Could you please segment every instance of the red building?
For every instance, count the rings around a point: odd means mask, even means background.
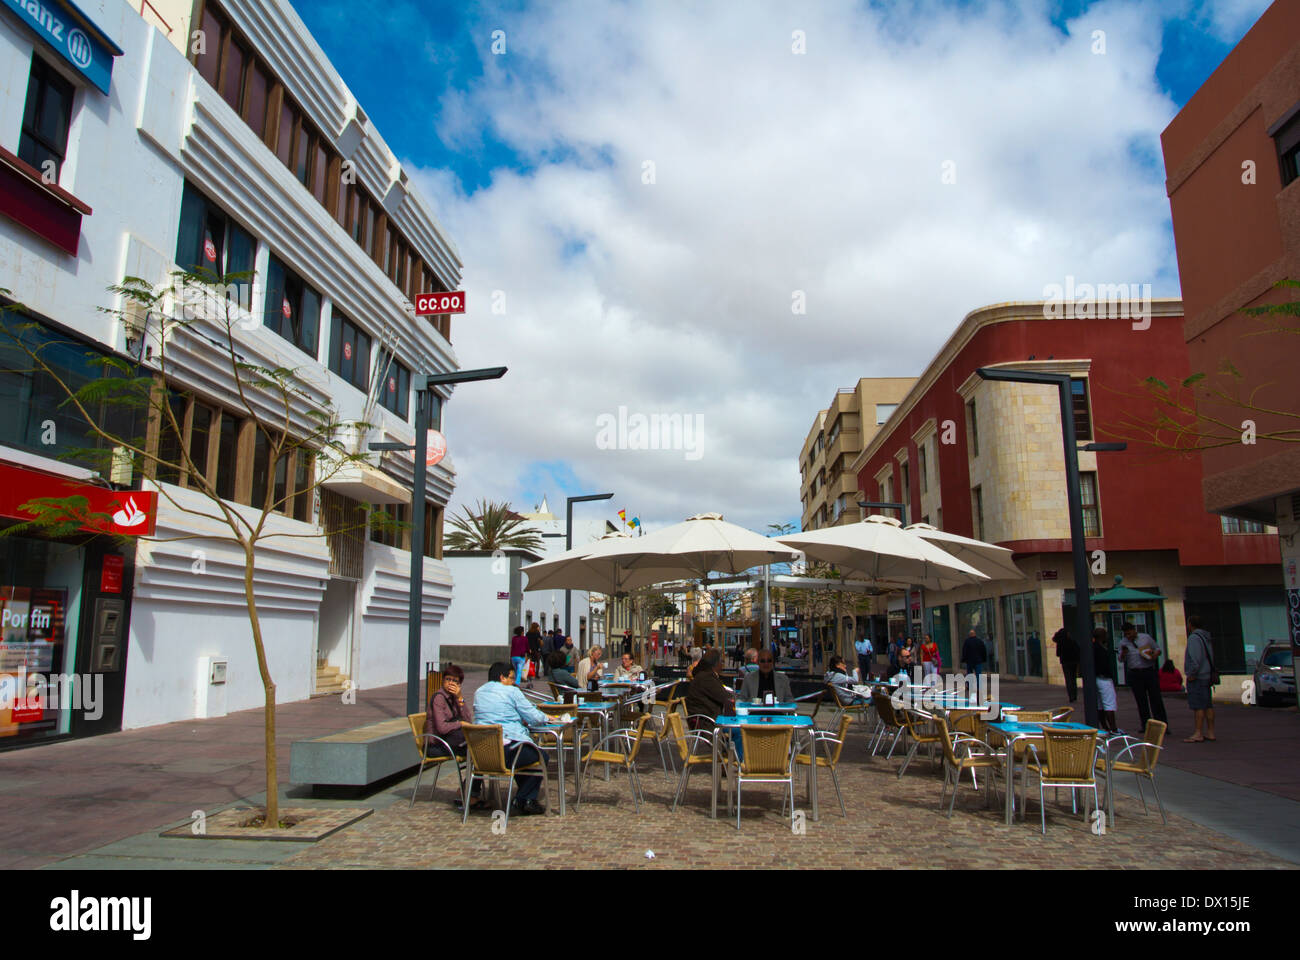
[[[1068,319],[1042,302],[998,304],[969,313],[853,466],[866,499],[906,502],[909,519],[1010,547],[1027,578],[912,597],[906,615],[899,602],[891,612],[891,630],[933,633],[949,666],[971,627],[991,641],[994,663],[1003,674],[1060,680],[1060,669],[1048,640],[1068,618],[1074,595],[1058,392],[1052,387],[980,380],[976,368],[994,366],[1069,374],[1074,382],[1074,420],[1080,441],[1125,439],[1134,423],[1155,413],[1141,383],[1157,370],[1184,378],[1188,373],[1180,300],[1151,301],[1149,323],[1092,317]],[[1206,513],[1201,501],[1201,465],[1194,456],[1176,457],[1133,443],[1126,452],[1079,453],[1092,592],[1112,588],[1116,577],[1146,596],[1132,595],[1094,607],[1094,621],[1115,631],[1125,619],[1138,622],[1180,663],[1188,613],[1212,616],[1223,645],[1222,673],[1245,672],[1252,653],[1286,625],[1276,534]]]

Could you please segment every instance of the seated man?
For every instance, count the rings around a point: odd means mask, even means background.
[[[631,653],[622,653],[620,663],[615,669],[613,678],[617,681],[637,680],[644,672],[643,667],[633,661],[633,657]]]
[[[769,648],[757,653],[757,672],[746,672],[739,694],[739,700],[761,701],[766,693],[772,693],[776,702],[789,702],[793,700],[789,679],[785,674],[774,671],[775,657]]]
[[[695,664],[685,700],[687,715],[699,715],[709,718],[731,714],[734,709],[734,698],[724,685],[719,674],[721,657],[717,648],[709,648]],[[705,727],[710,729],[715,725],[711,719],[707,724],[694,717],[691,722],[693,728]]]
[[[748,648],[745,652],[744,659],[745,663],[743,668],[744,672],[749,673],[757,672],[758,668],[758,659],[759,653],[756,648]]]
[[[513,764],[517,754],[519,767],[539,762],[541,758],[540,752],[528,735],[526,724],[544,724],[550,722],[546,715],[536,708],[516,687],[511,665],[503,662],[496,662],[488,669],[488,681],[475,693],[474,704],[475,724],[499,724],[503,729],[504,751],[507,764]],[[545,810],[537,800],[542,781],[540,775],[520,775],[516,776],[517,790],[515,801],[516,812],[525,815],[543,814]]]

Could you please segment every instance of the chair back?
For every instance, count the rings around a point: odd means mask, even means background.
[[[547,681],[549,687],[551,691],[552,699],[558,702],[562,702],[564,700],[563,693],[558,683],[551,681]]]
[[[1045,725],[1042,729],[1045,763],[1044,775],[1052,779],[1093,780],[1095,767],[1097,730],[1068,730]]]
[[[1052,721],[1054,718],[1051,711],[1020,711],[1015,714],[1016,721],[1026,723],[1046,723]]]
[[[1148,719],[1144,733],[1144,740],[1152,746],[1142,748],[1141,752],[1145,757],[1145,766],[1148,773],[1155,769],[1167,730],[1167,724],[1154,719]],[[1139,752],[1135,750],[1135,755]]]
[[[407,716],[415,743],[417,751],[423,762],[425,755],[424,733],[423,726],[426,719],[426,713],[412,713]]]
[[[903,725],[901,721],[894,710],[893,703],[889,696],[881,692],[876,692],[873,696],[873,704],[880,719],[889,727],[898,727]]]
[[[503,776],[508,776],[510,771],[505,759],[503,729],[500,725],[485,725],[462,723],[461,730],[466,739],[467,751],[475,773]]]
[[[627,755],[627,763],[634,762],[643,742],[648,739],[653,740],[654,734],[650,726],[653,716],[648,713],[641,716],[635,729],[635,735]]]
[[[742,774],[753,776],[791,776],[791,749],[794,728],[790,726],[762,726],[746,725],[740,727],[744,758],[740,767]]]
[[[959,767],[959,762],[955,753],[951,731],[946,719],[940,716],[936,716],[934,722],[936,729],[941,737],[945,761],[952,766]]]
[[[1074,712],[1074,708],[1069,706],[1064,706],[1050,711],[1052,722],[1067,722]]]
[[[656,691],[656,697],[655,701],[656,705],[661,705],[672,711],[675,700],[677,688],[681,686],[681,681],[675,681],[668,684]]]
[[[977,709],[949,711],[950,731],[969,735],[981,740],[987,741],[986,721],[983,716],[984,711]]]
[[[836,734],[838,741],[830,758],[830,765],[833,767],[838,765],[839,761],[853,718],[851,714],[846,713],[841,716],[838,730]]]

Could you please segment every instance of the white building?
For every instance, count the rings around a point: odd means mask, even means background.
[[[349,442],[414,442],[411,376],[457,369],[448,317],[416,320],[409,304],[417,292],[458,288],[462,265],[453,243],[287,0],[152,0],[148,6],[120,0],[43,0],[38,4],[3,1],[0,17],[0,284],[25,311],[8,322],[39,322],[31,337],[67,343],[50,354],[74,377],[85,376],[88,351],[157,365],[133,330],[97,308],[117,305],[106,289],[130,274],[162,287],[179,266],[256,271],[250,296],[243,297],[235,336],[240,357],[259,365],[292,368],[299,396],[289,417],[289,432],[308,431],[312,411],[330,402],[342,420],[368,420],[375,428]],[[0,539],[0,602],[13,611],[53,611],[50,635],[7,630],[0,640],[0,668],[104,673],[107,711],[96,723],[63,710],[20,722],[0,711],[0,744],[150,725],[263,704],[243,589],[243,559],[236,549],[201,538],[221,529],[180,509],[201,499],[183,476],[157,477],[113,477],[143,491],[157,490],[156,541],[139,540],[136,550],[95,542]],[[240,403],[215,314],[200,303],[198,320],[168,342],[170,382],[187,449],[230,505],[260,503],[267,484],[284,500],[274,528],[296,538],[269,542],[258,554],[254,590],[279,701],[299,700],[347,678],[363,689],[402,681],[406,670],[409,533],[345,532],[323,537],[326,519],[356,503],[378,504],[407,521],[414,473],[410,454],[375,454],[375,469],[354,467],[311,497],[308,461],[269,464],[265,437]],[[12,349],[0,359],[0,482],[51,485],[68,476],[102,489],[108,481],[57,456],[88,441],[52,384],[22,372]],[[428,470],[422,654],[434,660],[440,624],[452,597],[452,577],[441,557],[443,512],[456,476],[450,457]],[[227,661],[225,686],[209,684],[211,660]],[[0,524],[22,516],[0,496]],[[265,413],[274,397],[253,394],[248,403]],[[182,306],[170,295],[161,306],[174,315]],[[58,425],[54,444],[43,427]]]

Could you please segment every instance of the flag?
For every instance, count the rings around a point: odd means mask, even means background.
[[[639,517],[635,517],[630,521],[628,522],[628,526],[632,528],[638,528],[640,525]]]
[[[618,515],[625,524],[627,522],[626,517],[626,510],[619,510]]]

